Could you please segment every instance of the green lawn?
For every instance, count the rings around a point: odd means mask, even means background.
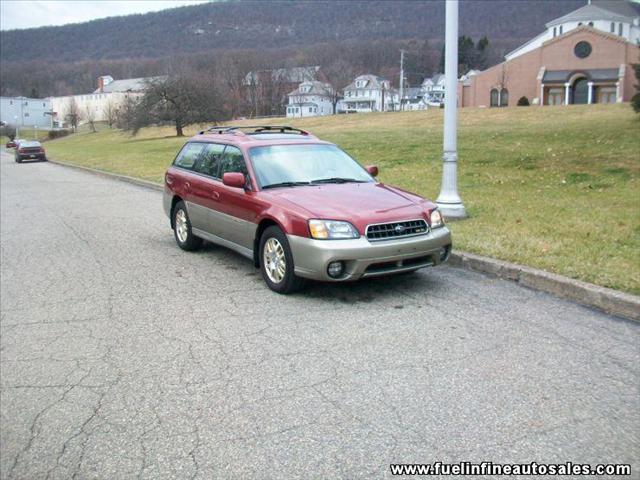
[[[456,248],[540,268],[601,285],[640,294],[640,116],[634,114],[628,104],[586,106],[491,109],[462,109],[459,116],[459,189],[470,218],[451,224]],[[380,168],[380,180],[436,199],[440,187],[443,111],[434,109],[427,112],[345,115],[311,119],[299,119],[286,123],[310,130],[321,137],[337,143],[364,164],[377,164]],[[56,159],[160,182],[164,172],[185,139],[175,137],[172,128],[143,129],[137,137],[111,130],[80,134],[47,143],[48,153]]]

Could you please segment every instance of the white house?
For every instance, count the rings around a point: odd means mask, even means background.
[[[346,113],[391,111],[399,109],[399,100],[398,91],[390,86],[390,82],[384,78],[369,74],[356,77],[355,80],[344,89],[344,98],[338,103],[338,111]]]
[[[116,112],[129,97],[136,98],[142,96],[148,82],[163,77],[150,77],[115,80],[110,76],[102,76],[97,79],[97,89],[91,93],[50,98],[54,124],[61,127],[68,122],[67,116],[73,99],[77,105],[80,116],[80,123],[86,123],[90,117],[97,122],[107,121],[110,113]]]
[[[401,110],[405,111],[424,110],[428,109],[428,103],[425,96],[424,91],[422,87],[405,87],[403,91],[402,105]]]
[[[421,86],[424,93],[425,103],[436,106],[444,102],[445,86],[445,78],[444,74],[437,73],[430,78],[426,78],[423,82]]]
[[[509,61],[517,57],[540,47],[547,41],[584,25],[589,26],[612,35],[621,37],[631,43],[637,44],[640,40],[640,18],[636,9],[631,2],[606,0],[588,0],[588,4],[566,15],[553,20],[545,25],[545,31],[514,50],[505,55],[505,59]]]
[[[333,102],[335,91],[330,84],[313,80],[301,82],[298,87],[288,94],[288,104],[286,110],[286,115],[288,118],[321,116],[333,114]]]
[[[0,121],[7,124],[20,127],[27,127],[48,128],[52,128],[52,111],[50,99],[41,99],[22,97],[0,97]]]

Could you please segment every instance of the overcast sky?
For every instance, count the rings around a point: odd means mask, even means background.
[[[180,6],[204,3],[208,0],[60,0],[0,0],[0,29],[5,30],[84,22],[101,18],[154,11]]]

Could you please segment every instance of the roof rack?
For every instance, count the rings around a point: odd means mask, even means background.
[[[205,130],[200,131],[199,134],[211,133],[224,134],[239,134],[244,135],[262,133],[295,133],[306,136],[310,135],[310,133],[304,130],[293,127],[287,126],[261,125],[256,126],[213,126]],[[254,131],[246,132],[242,130],[252,130]]]

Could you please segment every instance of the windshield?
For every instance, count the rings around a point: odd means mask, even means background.
[[[373,182],[374,180],[363,167],[343,151],[334,145],[308,144],[306,145],[279,145],[256,147],[250,148],[250,155],[259,185],[263,188],[270,186],[292,186],[316,183]]]

